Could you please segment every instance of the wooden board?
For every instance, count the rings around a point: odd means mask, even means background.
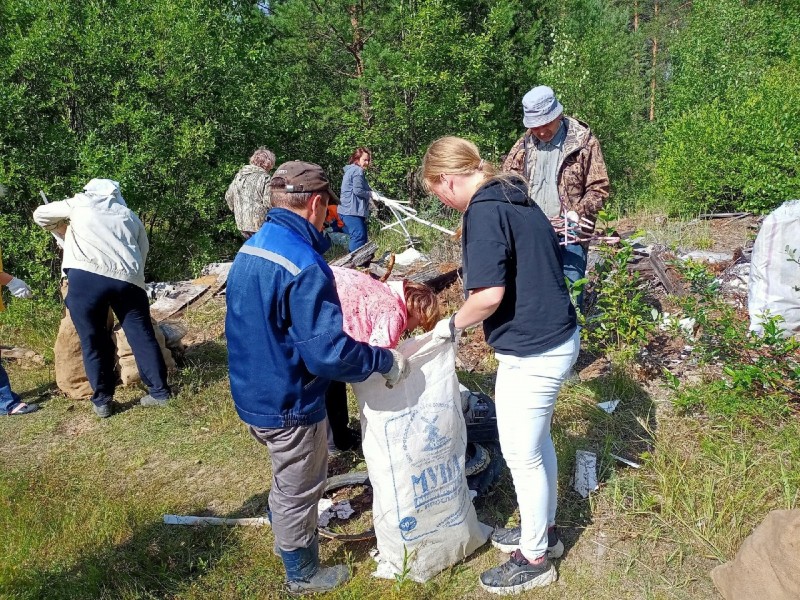
[[[354,251],[330,263],[331,266],[350,268],[358,267],[370,262],[374,256],[378,248],[377,244],[371,241]]]
[[[158,322],[174,315],[196,299],[210,288],[210,284],[205,283],[197,284],[191,281],[176,282],[174,288],[163,295],[150,306],[151,317]]]
[[[650,255],[649,260],[653,268],[653,272],[664,287],[667,293],[678,296],[682,296],[686,294],[686,290],[682,278],[675,268],[665,262],[663,258],[665,251],[663,247],[656,246]]]

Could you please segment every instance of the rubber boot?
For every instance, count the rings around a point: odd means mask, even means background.
[[[287,574],[287,580],[286,584],[288,592],[292,594],[320,593],[329,591],[348,581],[350,577],[349,568],[345,565],[336,565],[332,567],[320,567],[318,537],[315,533],[312,543],[308,547],[290,551],[280,550],[281,557]]]

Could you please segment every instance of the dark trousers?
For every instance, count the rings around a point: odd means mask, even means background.
[[[151,396],[158,399],[167,399],[171,394],[167,381],[167,369],[153,329],[146,292],[133,284],[73,268],[68,271],[69,288],[65,301],[80,339],[85,370],[90,384],[93,390],[92,401],[97,405],[105,404],[113,398],[117,380],[115,368],[115,351],[111,331],[108,327],[108,311],[110,307],[119,321],[133,352],[142,382],[146,385]]]
[[[335,446],[339,449],[350,449],[353,443],[352,434],[348,426],[349,421],[346,386],[345,382],[331,381],[326,394],[325,400],[328,419],[333,436]]]

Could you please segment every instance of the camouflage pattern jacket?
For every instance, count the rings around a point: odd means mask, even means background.
[[[558,180],[558,193],[565,211],[573,210],[594,223],[609,193],[609,181],[606,167],[599,143],[586,124],[573,118],[564,116],[567,132],[559,159]],[[527,133],[513,145],[502,166],[502,171],[517,173],[530,182],[529,173],[534,171],[537,149],[531,137]]]
[[[234,212],[237,228],[243,232],[257,232],[263,224],[267,213],[271,206],[269,185],[271,180],[271,174],[258,166],[246,165],[236,174],[225,195],[226,201],[230,209]]]

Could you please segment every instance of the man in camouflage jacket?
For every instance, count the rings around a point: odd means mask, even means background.
[[[248,165],[244,166],[235,176],[226,193],[225,198],[229,207],[234,213],[237,226],[246,241],[258,231],[265,221],[267,213],[271,207],[270,192],[271,170],[275,163],[275,156],[273,152],[263,147],[259,147],[251,157]]]
[[[528,181],[530,196],[545,212],[559,235],[563,250],[565,276],[573,283],[585,276],[588,241],[594,231],[594,224],[609,192],[609,180],[599,142],[585,123],[563,115],[563,108],[549,87],[538,86],[527,93],[523,99],[523,123],[528,129],[512,148],[501,167],[503,171],[517,173]],[[547,175],[548,168],[536,163],[543,158],[552,162],[554,178]]]

